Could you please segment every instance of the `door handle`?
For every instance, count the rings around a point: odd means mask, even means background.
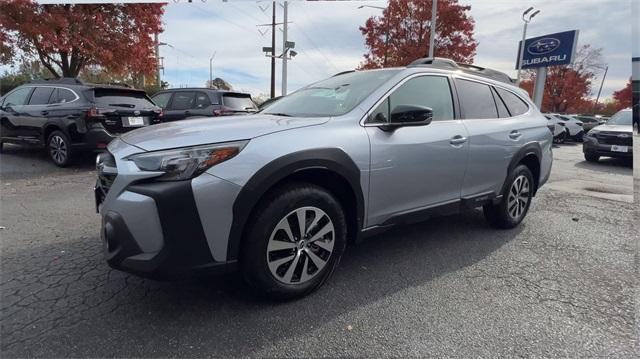
[[[468,138],[460,135],[457,135],[450,139],[450,144],[455,146],[460,145],[466,142]]]
[[[49,114],[49,111],[44,110],[40,112],[42,113],[41,114],[46,116],[47,115]]]
[[[515,130],[509,134],[509,138],[515,141],[519,140],[522,135],[519,131]]]

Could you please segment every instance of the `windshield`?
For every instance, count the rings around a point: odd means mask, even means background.
[[[307,117],[314,117],[337,116],[345,114],[353,109],[377,88],[401,70],[393,69],[362,72],[353,72],[335,76],[311,85],[281,99],[265,107],[262,113],[288,116]]]
[[[632,111],[628,110],[622,110],[613,115],[610,120],[606,121],[608,125],[626,125],[631,126],[632,122]]]

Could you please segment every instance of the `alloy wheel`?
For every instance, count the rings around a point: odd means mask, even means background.
[[[61,164],[65,162],[68,154],[67,145],[64,139],[57,135],[51,137],[49,144],[50,152],[51,157],[56,163]]]
[[[279,281],[286,284],[301,284],[307,282],[316,276],[327,264],[333,252],[335,237],[334,225],[330,217],[322,210],[316,207],[307,206],[293,210],[281,219],[275,227],[270,236],[266,253],[268,267],[272,275]]]
[[[529,193],[530,189],[530,185],[529,180],[526,176],[520,174],[514,181],[509,191],[507,206],[508,213],[512,218],[517,220],[524,214],[525,210],[530,199]]]

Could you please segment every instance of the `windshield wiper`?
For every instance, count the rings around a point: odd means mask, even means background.
[[[288,117],[292,117],[292,115],[284,113],[265,113],[263,114],[278,116]]]

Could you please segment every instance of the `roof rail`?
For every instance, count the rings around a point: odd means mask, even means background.
[[[486,68],[471,64],[465,64],[457,63],[452,60],[444,58],[439,58],[422,58],[414,61],[407,66],[410,67],[415,67],[426,66],[445,69],[453,69],[461,71],[465,73],[487,78],[498,81],[510,84],[514,84],[514,81],[505,73],[495,70]]]
[[[333,77],[339,76],[345,74],[354,72],[357,70],[349,70],[341,72],[340,72],[332,76]]]
[[[80,79],[68,77],[62,77],[64,78],[44,79],[34,80],[29,83],[36,84],[49,84],[53,83],[57,84],[78,85],[84,85],[84,84]]]

